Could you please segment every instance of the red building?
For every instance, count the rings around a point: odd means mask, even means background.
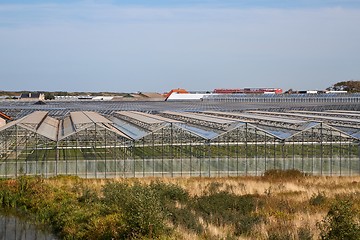
[[[246,88],[242,89],[214,89],[213,93],[226,94],[260,94],[269,93],[280,94],[282,93],[282,89],[280,88]]]

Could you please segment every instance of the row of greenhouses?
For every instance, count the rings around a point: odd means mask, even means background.
[[[339,124],[341,118],[332,116],[324,120],[324,113],[319,121],[312,112],[313,119],[291,115],[287,116],[261,112],[236,113],[232,112],[174,112],[168,111],[153,113],[130,111],[120,111],[104,116],[97,113],[84,111],[71,112],[60,120],[50,117],[47,112],[38,111],[0,127],[0,177],[4,178],[25,175],[41,175],[47,177],[58,175],[75,175],[86,178],[140,177],[151,176],[165,176],[169,177],[190,176],[202,176],[206,177],[221,176],[261,175],[268,169],[297,169],[306,173],[317,175],[360,175],[360,161],[359,128],[356,123],[357,119],[343,117],[343,123]]]

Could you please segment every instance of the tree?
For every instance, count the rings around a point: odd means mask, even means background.
[[[328,88],[326,89],[328,90],[343,91],[347,91],[351,93],[358,92],[360,92],[360,81],[356,81],[352,80],[350,81],[343,81],[339,82]]]
[[[55,98],[53,94],[49,92],[46,92],[45,95],[45,100],[54,100]]]

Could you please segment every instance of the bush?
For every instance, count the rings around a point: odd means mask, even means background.
[[[136,183],[132,186],[124,183],[108,183],[103,187],[104,203],[109,205],[110,209],[113,205],[116,209],[120,209],[123,214],[125,224],[124,235],[127,238],[139,237],[143,236],[152,237],[157,237],[166,233],[165,220],[165,214],[162,207],[159,194],[154,189],[149,186],[143,185]]]
[[[170,203],[174,203],[174,201],[185,202],[189,201],[189,194],[184,189],[177,185],[173,184],[166,184],[159,181],[155,181],[157,182],[151,182],[150,186],[149,184],[150,189],[151,189],[157,193],[160,198],[160,199],[163,204]]]
[[[243,216],[239,218],[238,222],[235,223],[235,229],[234,233],[236,236],[245,235],[249,235],[255,225],[261,223],[263,218],[257,215],[243,215]]]
[[[77,190],[81,192],[79,194],[80,196],[76,199],[80,202],[78,203],[83,203],[88,204],[95,203],[99,201],[99,199],[98,195],[95,190],[94,190],[87,186],[82,186]]]
[[[92,219],[87,232],[84,237],[84,239],[92,240],[103,239],[120,239],[125,237],[122,235],[124,228],[125,230],[125,223],[124,223],[122,215],[118,213],[112,213],[114,214],[110,214],[96,218]]]
[[[319,192],[318,194],[313,194],[309,201],[309,204],[313,206],[317,206],[322,205],[326,202],[326,197],[324,193]]]
[[[263,178],[266,180],[287,180],[303,178],[306,175],[300,171],[295,169],[283,170],[276,169],[272,169],[270,170],[265,171]]]
[[[175,226],[179,226],[180,225],[186,229],[187,229],[198,234],[202,233],[204,231],[203,227],[199,222],[197,217],[188,207],[184,208],[173,208],[169,210],[169,213],[170,219]]]
[[[247,195],[239,196],[225,192],[220,192],[209,195],[198,197],[194,205],[194,209],[200,214],[201,214],[205,221],[215,224],[219,226],[229,223],[230,224],[235,223],[239,219],[245,215],[251,214],[256,208],[259,204],[259,201],[257,197],[253,195]]]
[[[337,239],[358,240],[360,235],[359,214],[353,207],[352,203],[348,200],[338,200],[333,204],[325,217],[318,225],[321,232],[321,239]]]
[[[170,221],[176,226],[180,225],[186,229],[198,233],[198,234],[203,232],[203,227],[198,221],[197,216],[191,210],[191,206],[189,206],[190,201],[190,197],[188,193],[184,189],[177,185],[173,184],[166,184],[159,181],[151,182],[149,186],[152,190],[158,194],[163,210]]]

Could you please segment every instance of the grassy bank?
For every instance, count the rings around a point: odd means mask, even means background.
[[[17,179],[0,181],[0,203],[2,207],[16,209],[19,214],[24,215],[40,224],[51,226],[54,233],[64,239],[127,239],[131,238],[146,239],[296,239],[359,239],[360,231],[359,217],[360,207],[360,177],[322,177],[304,176],[298,171],[271,171],[260,177],[212,178],[159,178],[96,180],[61,176],[49,179],[37,177],[21,177]]]

